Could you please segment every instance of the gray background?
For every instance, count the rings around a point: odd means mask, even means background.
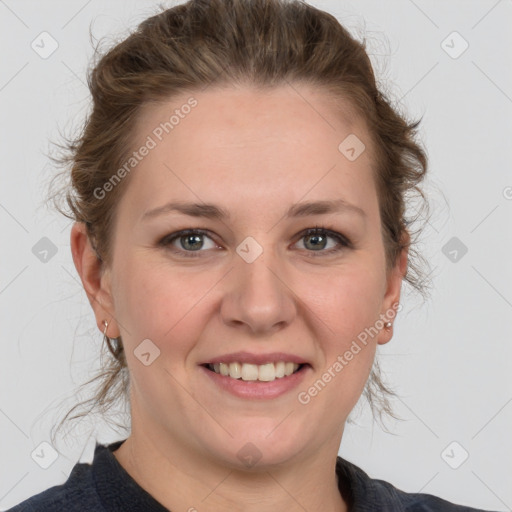
[[[378,351],[386,377],[400,395],[393,405],[404,421],[387,423],[390,434],[372,423],[368,408],[361,401],[354,413],[355,424],[347,425],[339,453],[364,469],[373,477],[384,479],[407,491],[435,494],[451,501],[499,511],[512,510],[512,382],[511,361],[512,295],[511,234],[512,206],[511,139],[512,134],[511,1],[341,1],[316,0],[309,3],[332,13],[358,37],[366,35],[370,55],[382,82],[392,99],[414,117],[424,116],[420,134],[430,158],[430,178],[427,185],[434,213],[422,238],[424,253],[432,263],[433,290],[431,300],[424,304],[404,285],[403,309],[396,321],[393,340]],[[96,38],[109,34],[121,37],[155,10],[156,2],[77,0],[64,2],[0,0],[0,43],[1,172],[0,203],[1,242],[0,302],[2,355],[0,359],[0,510],[6,509],[37,492],[65,481],[75,462],[91,460],[95,441],[108,442],[123,438],[92,419],[84,420],[59,446],[59,456],[46,470],[30,456],[49,440],[49,429],[76,400],[76,389],[97,367],[101,337],[72,261],[69,245],[70,222],[43,205],[47,182],[55,171],[46,156],[50,140],[58,140],[58,131],[76,128],[89,107],[84,73],[92,53],[89,38],[89,23]],[[59,43],[56,52],[43,59],[30,45],[45,30]],[[56,254],[44,256],[40,249],[53,244]],[[470,46],[459,55],[466,41]]]

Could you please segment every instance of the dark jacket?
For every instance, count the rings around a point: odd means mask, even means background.
[[[106,446],[97,444],[92,464],[79,463],[74,466],[65,484],[52,487],[22,502],[6,512],[76,512],[170,512],[134,481],[112,454],[124,441],[119,441]],[[479,509],[454,504],[428,494],[408,493],[399,490],[385,481],[370,478],[364,471],[338,456],[336,467],[340,492],[348,504],[350,512],[478,512]]]

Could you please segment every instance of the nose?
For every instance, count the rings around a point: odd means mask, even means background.
[[[235,268],[227,275],[228,283],[222,302],[221,315],[224,323],[232,327],[244,328],[252,335],[268,335],[284,328],[291,323],[297,312],[296,299],[292,289],[287,283],[285,274],[281,266],[264,252],[255,261],[248,263],[241,258],[235,263]]]

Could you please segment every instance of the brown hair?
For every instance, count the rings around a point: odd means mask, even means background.
[[[297,83],[311,84],[334,99],[346,100],[365,122],[371,137],[387,266],[391,268],[404,247],[409,246],[409,261],[405,280],[425,297],[426,283],[422,267],[428,264],[415,249],[415,239],[410,227],[428,207],[419,185],[427,170],[427,156],[414,139],[420,121],[408,122],[377,87],[371,63],[366,51],[366,41],[359,42],[331,15],[300,0],[191,0],[151,16],[141,23],[134,32],[102,55],[94,48],[99,62],[91,64],[87,76],[92,99],[92,108],[78,137],[56,145],[66,151],[53,161],[66,168],[62,174],[72,182],[53,195],[54,200],[65,197],[69,212],[54,203],[62,214],[86,225],[91,242],[104,266],[111,265],[111,244],[117,204],[130,180],[128,175],[100,200],[93,192],[105,184],[127,159],[133,150],[136,121],[148,102],[168,101],[174,95],[201,90],[213,84],[231,86],[246,84],[261,88]],[[99,379],[101,384],[95,396],[70,410],[63,422],[75,408],[86,403],[105,412],[120,398],[127,397],[129,381],[121,342],[110,358],[100,374],[86,384]],[[393,414],[388,399],[393,393],[382,381],[376,359],[364,392],[373,412]],[[409,193],[417,194],[423,207],[414,218],[405,218]]]

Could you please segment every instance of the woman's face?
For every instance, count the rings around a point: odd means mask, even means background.
[[[146,108],[137,128],[137,165],[131,169],[128,186],[117,207],[112,266],[101,279],[102,309],[93,301],[99,327],[110,312],[109,336],[122,335],[131,378],[132,433],[177,446],[190,457],[199,456],[230,465],[271,464],[317,454],[324,449],[336,454],[346,418],[362,392],[372,366],[377,343],[386,343],[392,334],[381,326],[394,315],[405,259],[387,274],[378,203],[372,171],[370,139],[362,122],[336,113],[326,96],[299,84],[263,92],[248,88],[212,88]],[[238,367],[244,373],[242,380],[212,372],[206,363],[226,361],[235,378],[238,363],[303,362],[301,370],[290,377],[274,377],[274,371],[282,372],[282,364]],[[332,202],[333,207],[322,212],[320,207],[299,208],[305,203]],[[330,230],[308,235],[305,231],[316,226]],[[170,239],[180,230],[202,230]],[[245,381],[257,375],[266,381]],[[170,202],[181,207],[165,209]],[[216,367],[225,373],[228,366]]]

